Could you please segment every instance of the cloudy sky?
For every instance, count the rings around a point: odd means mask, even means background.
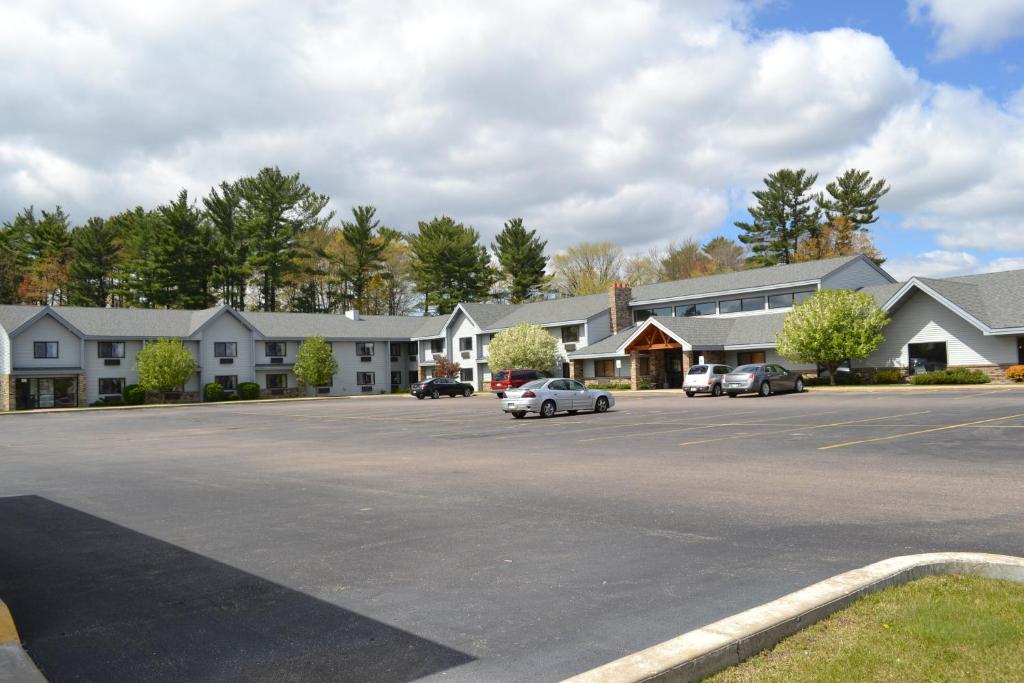
[[[445,213],[473,225],[489,238],[509,216],[522,216],[558,249],[582,240],[611,239],[631,251],[692,236],[732,235],[763,175],[783,166],[806,166],[826,180],[850,166],[868,169],[892,183],[875,236],[895,275],[942,275],[1024,266],[1024,0],[883,0],[821,3],[816,0],[678,0],[659,3],[593,0],[266,2],[223,0],[156,2],[6,0],[0,7],[0,218],[7,221],[23,206],[63,205],[75,220],[168,201],[182,186],[201,196],[214,184],[276,164],[329,195],[339,213],[354,204],[374,204],[387,224],[412,230],[418,220]]]

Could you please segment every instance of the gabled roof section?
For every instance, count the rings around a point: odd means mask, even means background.
[[[12,312],[11,318],[15,319],[24,316],[16,326],[9,327],[4,324],[9,336],[14,337],[30,327],[37,321],[44,317],[50,317],[73,334],[79,337],[85,336],[74,322],[69,320],[51,306],[10,306],[10,308],[23,308],[28,310],[20,315]]]
[[[633,288],[631,305],[637,305],[645,302],[699,296],[706,294],[765,287],[777,286],[812,281],[818,281],[850,263],[864,257],[857,255],[783,265],[772,266],[639,286]]]
[[[620,356],[624,354],[619,350],[624,344],[637,330],[638,326],[634,325],[599,341],[581,348],[574,352],[567,354],[570,359],[577,359],[604,356]]]
[[[311,336],[322,336],[328,339],[355,340],[384,339],[407,339],[413,337],[425,321],[435,322],[443,317],[426,318],[413,316],[364,316],[357,321],[340,314],[273,312],[247,312],[241,313],[263,337],[274,339],[299,339]]]
[[[1024,332],[1024,269],[946,278],[911,278],[887,300],[883,307],[887,310],[892,310],[900,304],[915,290],[921,291],[935,299],[987,334],[1016,334]]]
[[[551,325],[559,323],[568,323],[586,320],[609,307],[609,297],[607,293],[576,297],[552,299],[526,303],[516,306],[506,315],[493,323],[487,330],[498,330],[508,328],[524,322],[542,325]]]
[[[516,309],[516,305],[508,304],[478,303],[465,303],[460,305],[465,314],[482,330],[493,329],[496,322],[509,315]]]
[[[226,305],[221,305],[211,309],[204,309],[200,311],[193,311],[190,322],[191,326],[189,336],[193,336],[198,333],[204,328],[218,318],[228,314],[251,332],[258,332],[254,325],[238,311],[231,307]]]
[[[16,330],[29,320],[38,315],[45,309],[45,307],[24,305],[0,305],[0,326],[9,334]]]

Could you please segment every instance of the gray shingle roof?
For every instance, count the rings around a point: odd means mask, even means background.
[[[588,319],[609,307],[609,294],[595,294],[586,296],[546,300],[522,304],[512,308],[507,315],[495,321],[492,327],[483,329],[502,329],[526,322],[544,325],[554,323]]]
[[[9,333],[40,312],[43,307],[20,305],[0,305],[0,326],[8,333]]]
[[[216,312],[216,308],[199,311],[129,308],[110,309],[85,307],[60,306],[52,308],[54,312],[87,336],[108,337],[140,337],[151,338],[169,336],[187,336]],[[0,322],[8,332],[40,312],[43,308],[34,306],[1,306],[0,311]],[[14,322],[20,320],[17,324],[8,325],[8,320]]]
[[[417,336],[418,331],[426,325],[436,325],[439,329],[445,316],[433,316],[429,318],[414,316],[364,316],[359,320],[353,320],[341,314],[294,313],[282,312],[247,312],[241,313],[261,334],[273,338],[301,338],[311,336],[321,336],[331,339],[401,339]]]
[[[702,295],[706,293],[782,285],[792,282],[819,280],[861,256],[846,256],[822,260],[775,266],[712,275],[634,287],[632,291],[632,298],[634,302]]]
[[[582,348],[577,351],[568,354],[568,358],[577,358],[603,354],[613,354],[617,353],[618,349],[626,339],[636,331],[637,326],[633,326]]]
[[[465,303],[461,306],[472,320],[482,329],[493,329],[494,323],[511,313],[516,307],[515,305],[505,304]]]
[[[939,279],[917,278],[923,283],[992,329],[1024,327],[1024,269],[1017,270],[961,276]]]
[[[874,285],[862,288],[860,291],[872,295],[880,306],[887,302],[892,296],[896,294],[905,283],[901,282],[890,283],[879,285]]]
[[[695,348],[715,348],[750,345],[775,346],[775,335],[781,330],[786,313],[775,313],[721,318],[705,317],[656,317],[657,322]],[[596,354],[617,352],[618,348],[637,330],[638,325],[588,346],[570,355],[570,357],[583,357]]]

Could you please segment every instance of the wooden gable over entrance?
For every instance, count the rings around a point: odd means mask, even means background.
[[[641,352],[648,351],[678,349],[682,348],[681,344],[661,329],[655,325],[648,325],[625,348],[626,353],[636,351]]]

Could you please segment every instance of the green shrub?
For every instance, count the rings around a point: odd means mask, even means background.
[[[1007,369],[1006,374],[1007,379],[1017,382],[1021,382],[1024,381],[1024,365],[1013,365]]]
[[[607,391],[616,390],[629,390],[632,386],[628,383],[590,383],[586,385],[588,388]]]
[[[215,382],[209,383],[204,386],[204,400],[208,402],[214,402],[223,401],[225,398],[225,390],[221,384]]]
[[[637,386],[639,390],[649,390],[654,388],[653,382],[646,378],[642,378],[638,380]],[[627,384],[622,388],[629,389],[631,386]]]
[[[890,369],[877,370],[874,375],[874,382],[877,384],[897,384],[901,382],[903,378],[903,372],[899,369],[894,368]]]
[[[243,382],[238,385],[237,396],[244,400],[251,400],[259,398],[260,392],[259,384],[252,382]]]
[[[910,382],[915,385],[946,385],[979,384],[990,383],[990,378],[986,374],[980,371],[963,368],[954,368],[945,370],[936,371],[910,376]]]
[[[860,376],[853,373],[845,372],[836,372],[835,385],[840,386],[854,386],[864,384]],[[831,386],[830,378],[826,376],[824,377],[804,377],[804,382],[805,386]]]
[[[123,391],[123,400],[126,405],[140,405],[145,403],[146,396],[146,392],[144,388],[137,384],[133,384],[125,387]]]

